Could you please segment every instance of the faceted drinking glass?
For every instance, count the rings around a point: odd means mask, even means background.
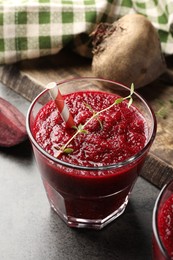
[[[27,131],[32,144],[34,153],[50,205],[65,222],[68,226],[73,227],[101,229],[106,225],[111,222],[123,213],[129,200],[129,196],[140,172],[143,164],[155,137],[156,131],[156,120],[153,112],[145,100],[136,92],[133,95],[133,105],[141,112],[147,123],[147,141],[144,147],[138,153],[126,160],[121,162],[104,166],[92,167],[83,166],[67,163],[50,155],[42,148],[37,143],[33,135],[33,125],[38,112],[51,98],[47,90],[45,90],[37,96],[30,106],[27,116]],[[80,91],[103,91],[107,93],[115,93],[120,96],[124,97],[129,95],[129,88],[119,83],[108,80],[100,79],[99,78],[82,78],[67,80],[58,84],[60,90],[62,95],[73,92]]]
[[[153,213],[152,228],[153,226],[153,259],[156,260],[169,260],[173,259],[173,243],[172,246],[172,256],[171,256],[166,248],[166,244],[165,243],[172,243],[173,239],[173,225],[172,227],[173,219],[173,197],[172,198],[172,203],[171,200],[171,196],[173,196],[173,186],[173,181],[168,182],[170,183],[164,185],[159,194],[155,203]],[[165,239],[166,239],[164,243],[163,239],[163,234],[160,233],[164,231],[160,231],[163,220],[165,224],[166,223],[167,227],[162,226],[162,230],[163,228],[166,236]],[[172,236],[172,240],[170,242],[170,240]]]

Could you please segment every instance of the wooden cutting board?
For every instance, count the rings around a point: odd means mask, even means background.
[[[141,175],[146,179],[155,185],[160,188],[166,183],[173,178],[173,102],[173,57],[169,57],[167,60],[168,68],[167,72],[157,80],[151,84],[140,89],[137,91],[149,102],[157,116],[158,128],[156,138],[143,168]],[[81,57],[76,54],[66,50],[63,50],[56,55],[18,63],[13,65],[7,65],[0,67],[0,80],[3,84],[12,89],[30,101],[32,101],[44,88],[46,84],[52,81],[58,82],[70,78],[85,76],[93,76],[91,68],[91,60]],[[159,110],[162,112],[162,117],[157,115]]]

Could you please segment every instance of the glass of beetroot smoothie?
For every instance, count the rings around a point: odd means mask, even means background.
[[[144,99],[134,91],[132,97],[126,99],[130,93],[130,89],[118,83],[108,80],[93,78],[81,78],[77,79],[73,79],[57,84],[61,93],[74,120],[75,127],[67,127],[60,114],[56,106],[55,101],[51,99],[49,90],[44,90],[32,103],[29,109],[27,117],[27,131],[33,147],[33,149],[50,205],[65,222],[68,226],[73,227],[101,229],[106,225],[111,222],[123,213],[129,200],[129,196],[135,183],[156,133],[156,122],[154,114]],[[80,129],[77,135],[74,134]]]
[[[156,201],[155,204],[153,212],[153,220],[152,224],[153,228],[153,259],[156,260],[169,260],[173,259],[173,181],[171,181],[162,188]]]

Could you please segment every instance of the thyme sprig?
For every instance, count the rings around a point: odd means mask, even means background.
[[[93,115],[82,125],[82,124],[77,125],[79,126],[73,126],[74,129],[76,129],[76,131],[74,135],[61,147],[54,147],[58,152],[57,157],[62,153],[64,153],[69,154],[73,152],[73,148],[69,147],[68,147],[74,138],[79,134],[84,133],[82,134],[87,134],[88,132],[85,128],[87,124],[93,120],[93,119],[97,119],[100,125],[101,129],[103,128],[102,122],[100,121],[99,116],[102,113],[110,109],[114,106],[121,103],[122,102],[126,100],[130,100],[128,102],[128,107],[130,107],[131,106],[133,102],[133,98],[132,98],[134,91],[134,85],[132,82],[130,90],[130,94],[127,96],[123,98],[124,97],[121,97],[117,99],[109,106],[97,112],[93,110],[91,106],[87,104],[85,104],[90,111],[92,111]]]

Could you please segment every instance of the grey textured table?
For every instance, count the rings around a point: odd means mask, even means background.
[[[118,259],[123,260],[147,260],[152,259],[152,246],[151,242],[152,232],[152,213],[155,200],[159,192],[159,190],[140,176],[131,195],[130,201],[124,214],[107,227],[100,231],[81,229],[74,229],[67,227],[57,215],[50,209],[37,168],[29,141],[26,142],[18,146],[8,149],[0,148],[0,247],[0,260],[87,260],[114,260]],[[20,109],[26,115],[30,103],[5,86],[0,85],[0,96],[5,98]]]

